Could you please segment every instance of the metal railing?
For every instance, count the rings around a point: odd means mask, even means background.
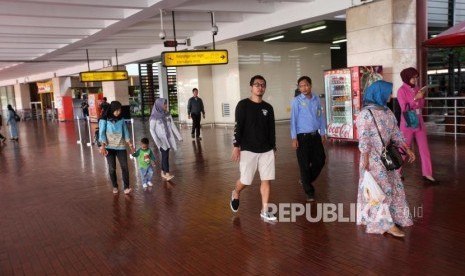
[[[429,134],[446,135],[454,135],[455,139],[459,136],[465,136],[465,97],[426,97],[426,104],[422,114]]]

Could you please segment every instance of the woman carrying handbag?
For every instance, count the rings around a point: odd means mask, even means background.
[[[381,155],[383,151],[383,143],[389,143],[389,141],[393,141],[395,145],[404,149],[409,158],[409,162],[415,161],[415,155],[408,147],[398,127],[394,114],[387,107],[387,103],[390,101],[392,92],[392,83],[380,80],[370,85],[364,93],[363,103],[364,107],[356,119],[356,125],[358,130],[359,140],[359,149],[361,153],[360,162],[360,175],[357,202],[359,210],[362,210],[357,217],[357,225],[366,225],[366,232],[378,234],[388,233],[398,237],[402,237],[406,234],[395,225],[403,227],[411,226],[413,223],[406,198],[403,184],[398,170],[387,170],[381,159]],[[365,188],[363,179],[366,171],[370,172],[376,182],[385,194],[383,201],[375,205],[371,204],[364,195]]]
[[[416,84],[419,73],[415,68],[410,67],[401,71],[400,75],[404,84],[397,90],[397,99],[401,109],[402,115],[410,109],[415,111],[417,115],[419,124],[415,127],[410,126],[407,124],[405,116],[401,116],[400,129],[406,140],[406,144],[410,147],[414,138],[418,147],[421,161],[422,173],[425,180],[431,182],[436,182],[432,175],[432,166],[429,148],[428,145],[426,127],[421,115],[422,109],[425,104],[424,96],[428,87],[419,88]]]

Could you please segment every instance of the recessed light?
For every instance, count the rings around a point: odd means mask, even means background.
[[[284,38],[284,35],[280,35],[276,36],[264,39],[263,42],[266,42],[280,39]]]
[[[324,29],[328,26],[324,25],[322,26],[320,26],[312,28],[306,29],[301,31],[301,34],[312,32]]]

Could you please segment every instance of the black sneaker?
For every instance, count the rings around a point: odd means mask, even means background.
[[[192,139],[195,139],[195,134],[191,134]]]
[[[239,208],[239,199],[235,199],[234,196],[234,191],[233,191],[231,196],[230,207],[233,212],[237,212]]]

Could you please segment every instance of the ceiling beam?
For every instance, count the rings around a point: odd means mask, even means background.
[[[148,7],[147,0],[129,0],[131,1],[123,0],[97,0],[99,1],[93,0],[9,0],[12,2],[31,3],[43,5],[48,5],[53,4],[53,5],[76,6],[102,7],[120,8],[131,9],[142,9]],[[2,2],[6,2],[5,0]]]
[[[45,8],[43,4],[15,2],[2,2],[0,11],[0,15],[15,16],[26,16],[52,18],[67,18],[90,19],[99,19],[120,20],[125,17],[125,13],[124,9],[110,8],[92,7],[76,6],[72,8],[68,6],[58,5],[49,5]]]
[[[42,27],[65,28],[96,28],[100,29],[104,28],[113,23],[118,22],[115,20],[88,19],[64,18],[56,18],[52,20],[48,18],[44,17],[26,16],[14,16],[4,15],[0,17],[0,26],[23,26]]]

